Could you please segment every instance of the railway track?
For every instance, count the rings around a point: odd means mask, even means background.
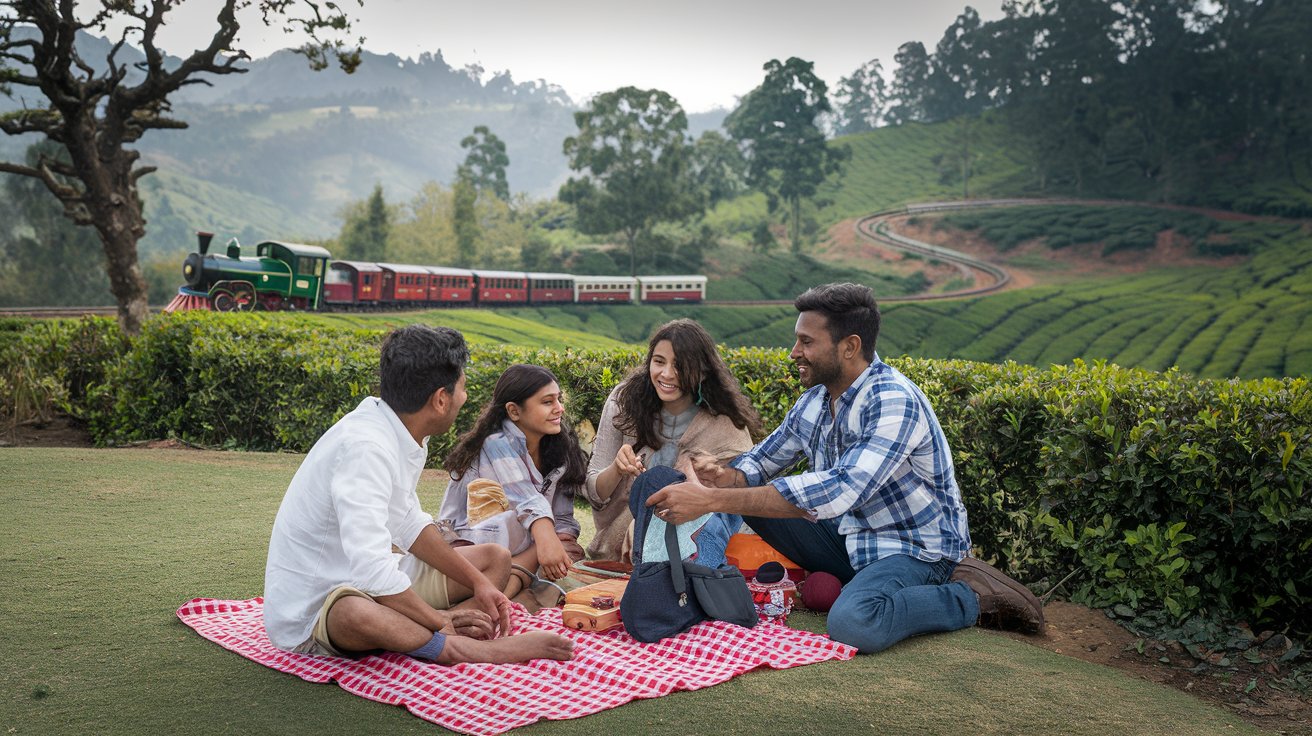
[[[0,317],[62,318],[77,317],[89,315],[104,316],[112,316],[117,314],[117,308],[113,306],[84,306],[82,307],[34,307],[12,308],[0,308]],[[154,313],[159,311],[159,307],[152,307],[150,311]]]
[[[1055,200],[999,199],[914,204],[874,213],[861,218],[855,225],[858,235],[883,246],[953,264],[960,268],[964,276],[971,277],[976,285],[966,289],[933,294],[893,295],[877,296],[878,302],[910,302],[960,298],[987,294],[1006,288],[1012,276],[1002,267],[944,247],[922,242],[893,232],[889,227],[891,222],[928,212],[1027,205],[1061,203]],[[722,301],[707,301],[705,304],[723,306],[747,306],[792,305],[793,299],[783,300]]]
[[[956,265],[964,275],[971,276],[974,283],[971,287],[949,292],[878,297],[883,302],[910,302],[960,298],[988,294],[1005,288],[1011,281],[1011,274],[1000,266],[948,248],[916,240],[893,232],[890,224],[916,215],[931,212],[1029,204],[1031,200],[988,200],[984,201],[947,202],[915,204],[892,210],[875,213],[858,220],[854,227],[860,236],[886,247]]]

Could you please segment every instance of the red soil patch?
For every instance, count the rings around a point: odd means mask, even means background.
[[[1009,262],[1035,257],[1040,258],[1056,266],[1050,273],[1123,275],[1163,268],[1183,268],[1199,266],[1225,268],[1244,262],[1245,256],[1208,257],[1197,255],[1190,240],[1171,230],[1160,232],[1155,246],[1148,250],[1122,251],[1103,256],[1103,243],[1085,243],[1058,249],[1049,248],[1041,239],[1026,240],[1009,250],[1002,251],[978,234],[951,228],[938,228],[929,217],[921,215],[914,225],[902,217],[890,223],[899,233],[920,241],[954,249],[980,259],[1005,266],[1017,279],[1026,278],[1030,284],[1043,277],[1017,269]],[[1247,215],[1234,218],[1249,219]]]

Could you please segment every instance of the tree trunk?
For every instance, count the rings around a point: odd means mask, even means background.
[[[801,247],[800,220],[800,196],[795,196],[791,198],[791,215],[790,230],[791,248],[794,254],[800,253]]]
[[[630,275],[636,278],[636,257],[637,239],[636,241],[637,231],[626,231],[626,236],[628,243],[628,247],[630,258]]]
[[[100,237],[106,258],[111,291],[117,302],[117,316],[121,329],[128,335],[137,335],[148,315],[148,289],[138,261],[137,243],[145,232],[144,210],[131,174],[136,152],[120,151],[108,154],[89,165],[83,163],[84,204]],[[70,148],[76,162],[81,151]]]
[[[139,333],[142,325],[149,315],[147,286],[138,261],[136,245],[139,237],[123,231],[112,233],[100,231],[107,262],[107,270],[110,280],[111,291],[117,300],[117,319],[124,334],[133,335]]]
[[[969,121],[964,115],[961,119],[962,133],[962,168],[963,190],[963,200],[969,200],[969,181],[971,173],[970,168],[970,130]]]

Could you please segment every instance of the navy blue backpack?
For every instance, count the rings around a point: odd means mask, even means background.
[[[635,522],[633,559],[634,569],[621,600],[621,617],[626,631],[637,641],[649,643],[680,634],[700,622],[708,619],[721,620],[749,628],[757,624],[758,616],[745,580],[738,568],[727,565],[714,569],[681,559],[675,525],[665,524],[665,540],[669,561],[643,562],[641,555],[652,516],[652,509],[645,504],[651,495],[668,485],[684,481],[687,476],[671,468],[658,466],[647,471],[636,479],[630,492],[629,505]]]

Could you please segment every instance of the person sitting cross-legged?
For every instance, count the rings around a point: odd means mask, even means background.
[[[812,289],[797,298],[796,341],[790,353],[806,390],[773,434],[726,465],[697,461],[694,477],[653,494],[648,502],[666,522],[681,523],[711,512],[739,514],[771,546],[809,571],[833,574],[843,585],[827,619],[830,636],[865,653],[879,651],[909,636],[982,624],[1036,633],[1044,630],[1043,606],[1023,585],[968,555],[972,544],[947,440],[925,395],[907,377],[881,361],[874,351],[880,316],[870,288],[854,284],[830,284]],[[806,472],[785,475],[803,456],[810,464]]]
[[[269,638],[279,648],[301,653],[352,656],[379,650],[399,652],[440,663],[479,662],[508,663],[537,659],[570,660],[573,643],[547,631],[509,636],[511,604],[504,594],[511,572],[509,551],[496,545],[477,545],[455,550],[448,544],[420,506],[416,487],[427,456],[427,437],[448,431],[466,399],[464,367],[469,355],[462,335],[452,329],[413,325],[393,331],[383,342],[380,361],[380,397],[370,397],[336,423],[313,446],[290,483],[274,522],[265,572],[264,621]]]

